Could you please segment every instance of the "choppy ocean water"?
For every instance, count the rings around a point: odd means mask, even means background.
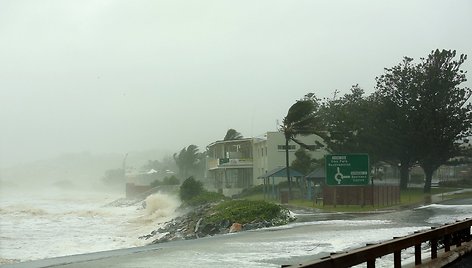
[[[159,194],[149,197],[147,201],[148,205],[144,209],[141,203],[129,206],[107,206],[113,201],[122,197],[122,193],[107,193],[103,191],[51,189],[47,191],[40,189],[36,190],[32,189],[26,190],[8,189],[2,188],[0,192],[0,263],[10,263],[109,250],[139,246],[145,245],[148,241],[137,238],[156,229],[159,225],[175,216],[175,210],[179,204],[175,197]]]

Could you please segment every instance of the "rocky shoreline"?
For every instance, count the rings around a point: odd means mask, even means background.
[[[295,220],[288,209],[281,207],[281,211],[280,216],[269,220],[256,220],[252,222],[243,224],[236,222],[231,222],[225,218],[220,221],[211,223],[206,219],[214,213],[212,209],[218,204],[216,203],[212,203],[193,207],[183,208],[187,211],[181,216],[177,217],[170,221],[165,223],[163,227],[153,231],[149,234],[139,237],[139,239],[151,240],[151,244],[182,240],[194,239],[221,234],[231,233],[269,227],[283,225]]]

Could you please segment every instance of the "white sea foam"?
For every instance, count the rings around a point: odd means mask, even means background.
[[[85,253],[144,245],[149,242],[137,238],[155,229],[159,224],[172,218],[175,209],[179,204],[174,197],[162,194],[153,195],[146,200],[147,208],[143,210],[141,205],[126,207],[109,207],[103,206],[120,197],[120,195],[95,192],[52,192],[47,193],[39,191],[21,195],[11,191],[7,192],[3,191],[0,194],[0,257],[3,263],[9,260],[18,260],[23,261]]]
[[[434,204],[430,204],[432,205],[423,206],[416,209],[420,210],[429,209],[438,212],[440,211],[442,213],[436,213],[427,220],[428,223],[435,224],[442,224],[451,223],[459,220],[463,220],[467,218],[472,218],[472,205],[454,205]]]
[[[320,225],[325,225],[348,226],[356,226],[379,225],[383,225],[391,223],[391,221],[385,220],[318,220],[320,221],[301,222],[297,222],[286,225],[277,226],[273,227],[265,228],[267,229],[271,229],[275,230],[296,228],[297,227],[301,226]],[[257,229],[255,230],[252,231],[258,231],[259,229]],[[261,231],[264,229],[260,229],[261,230]]]
[[[148,215],[155,219],[167,217],[175,215],[175,211],[181,203],[177,198],[177,197],[164,194],[160,193],[156,193],[151,195],[147,197],[145,201],[146,205],[146,211]]]

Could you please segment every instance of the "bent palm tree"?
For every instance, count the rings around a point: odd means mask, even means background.
[[[289,198],[291,198],[291,180],[289,166],[289,142],[293,141],[303,147],[309,149],[309,146],[305,144],[296,138],[297,135],[304,135],[317,134],[317,129],[320,125],[320,121],[316,113],[319,108],[316,98],[312,97],[311,98],[307,98],[298,101],[290,107],[286,117],[284,118],[279,130],[284,133],[285,141],[285,151],[286,163],[287,179],[289,187]]]
[[[238,140],[243,138],[243,136],[238,132],[234,129],[228,129],[228,130],[224,138],[224,141],[233,140]]]

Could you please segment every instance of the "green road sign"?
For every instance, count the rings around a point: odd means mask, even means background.
[[[334,155],[326,155],[326,181],[327,185],[362,185],[369,184],[369,158],[367,154],[338,154]]]

